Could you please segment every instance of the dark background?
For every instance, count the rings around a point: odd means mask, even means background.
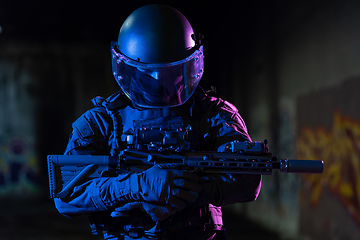
[[[186,16],[192,25],[195,32],[205,34],[206,68],[207,82],[203,81],[204,85],[216,84],[219,79],[225,79],[230,77],[231,69],[231,62],[236,58],[241,60],[239,67],[246,68],[247,59],[257,38],[264,34],[264,28],[270,35],[274,29],[279,12],[285,12],[286,7],[285,3],[277,1],[191,1],[183,0],[181,1],[71,1],[8,1],[1,3],[0,12],[1,40],[18,40],[23,42],[56,43],[77,43],[82,44],[97,43],[109,46],[110,42],[117,40],[117,35],[122,23],[131,12],[144,5],[151,3],[164,3],[176,8]],[[228,71],[224,70],[227,66]],[[237,70],[241,72],[242,68]]]

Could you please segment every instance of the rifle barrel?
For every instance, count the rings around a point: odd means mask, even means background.
[[[322,173],[323,171],[323,161],[321,160],[294,160],[282,159],[284,160],[280,160],[280,172],[297,173]]]

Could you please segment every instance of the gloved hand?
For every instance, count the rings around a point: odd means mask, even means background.
[[[179,169],[179,165],[175,164],[158,164],[143,172],[131,175],[130,179],[132,198],[135,201],[146,202],[158,205],[166,205],[174,207],[177,210],[181,210],[191,203],[196,201],[197,197],[197,193],[203,189],[198,183],[199,177],[192,173],[185,171]]]
[[[147,213],[152,219],[154,221],[162,221],[176,213],[176,208],[169,205],[158,205],[145,202],[128,202],[130,203],[126,203],[121,206],[117,207],[111,214],[112,217],[117,217],[130,216],[128,215],[132,213],[127,214],[127,210],[128,211],[138,208],[143,211]]]

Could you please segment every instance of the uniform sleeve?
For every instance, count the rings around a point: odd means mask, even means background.
[[[211,137],[215,144],[214,148],[217,149],[222,145],[235,140],[244,141],[252,141],[249,134],[245,123],[235,106],[228,102],[220,99],[215,100],[217,101],[212,100],[217,104],[213,110],[210,114],[208,121],[210,125],[210,131]]]
[[[210,203],[216,206],[223,206],[235,203],[253,201],[258,197],[261,187],[261,175],[220,174],[210,174],[202,177],[203,192],[200,200],[206,203]],[[235,140],[244,141],[251,141],[251,139],[246,126],[236,107],[228,102],[217,98],[211,98],[208,103],[211,109],[208,115],[207,121],[208,127],[208,136],[213,144],[213,150],[224,151],[224,146],[228,143]]]
[[[80,154],[95,155],[107,154],[108,150],[107,139],[110,134],[111,129],[111,121],[106,113],[100,108],[96,108],[86,112],[77,119],[72,125],[73,130],[71,134],[64,155],[76,155]]]
[[[79,214],[83,214],[111,209],[117,206],[118,204],[126,202],[131,198],[131,189],[129,181],[129,173],[119,174],[117,177],[105,177],[93,179],[85,182],[75,187],[74,188],[71,194],[64,198],[56,198],[54,199],[56,207],[60,213],[67,216],[71,216]],[[109,147],[107,144],[107,137],[109,134],[111,125],[108,122],[108,116],[98,109],[94,109],[85,113],[73,123],[73,130],[70,137],[64,155],[108,155]]]
[[[71,216],[80,214],[84,214],[112,209],[119,205],[119,204],[131,201],[131,186],[129,178],[130,174],[121,174],[116,177],[106,177],[93,179],[75,187],[72,193],[68,196],[64,198],[54,198],[56,209],[62,214],[67,216]]]

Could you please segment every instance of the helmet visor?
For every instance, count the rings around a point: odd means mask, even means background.
[[[150,64],[139,62],[131,59],[122,54],[116,47],[116,41],[111,44],[112,64],[112,70],[115,78],[122,90],[127,96],[131,100],[141,107],[153,108],[172,107],[181,105],[188,100],[195,90],[204,72],[203,49],[203,45],[190,56],[180,61],[170,63]]]

